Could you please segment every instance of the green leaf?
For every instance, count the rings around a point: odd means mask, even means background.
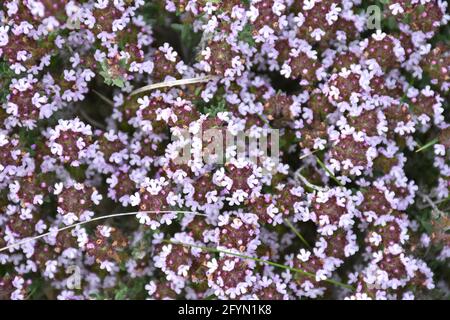
[[[204,109],[204,113],[207,114],[208,114],[213,117],[217,115],[218,113],[227,111],[226,105],[226,101],[223,99],[222,99],[216,104],[214,104],[209,107],[205,107]]]
[[[251,46],[255,46],[256,44],[255,40],[253,38],[253,26],[249,24],[247,24],[243,29],[243,30],[239,32],[238,37],[238,39],[244,42],[245,42]]]
[[[430,141],[415,151],[417,153],[421,152],[431,147],[440,141],[437,138]]]
[[[124,286],[118,290],[115,295],[114,299],[117,300],[123,300],[127,297],[128,289],[126,286]]]
[[[105,84],[109,85],[110,86],[114,85],[118,87],[123,88],[125,84],[125,79],[119,76],[118,77],[114,77],[109,68],[105,60],[103,60],[100,65],[101,65],[101,70],[99,73],[104,79]],[[122,61],[119,63],[123,63]]]
[[[9,63],[0,59],[0,103],[6,102],[6,98],[9,93],[9,85],[14,75],[13,71],[9,68]]]

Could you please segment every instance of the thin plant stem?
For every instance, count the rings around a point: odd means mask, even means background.
[[[444,203],[448,201],[450,201],[450,197],[446,197],[448,198],[442,199],[440,200],[435,202],[435,204],[440,204]]]
[[[320,151],[320,149],[317,149],[314,151],[303,155],[298,159],[302,160],[310,156],[315,154],[316,153]]]
[[[26,238],[16,243],[7,246],[2,248],[0,248],[0,252],[8,250],[14,248],[32,241],[40,239],[52,234],[58,233],[72,228],[90,223],[96,221],[117,217],[129,216],[136,215],[140,213],[169,213],[173,212],[180,213],[186,213],[204,216],[207,215],[196,212],[188,211],[170,210],[165,211],[141,211],[135,212],[119,213],[107,215],[100,216],[86,221],[80,222],[63,227],[53,231],[50,231],[41,235],[29,238]]]
[[[106,103],[110,106],[113,107],[114,107],[114,102],[105,96],[101,93],[94,89],[92,91],[98,96]]]
[[[234,252],[223,250],[216,248],[209,247],[197,245],[178,242],[167,240],[163,240],[163,242],[175,245],[179,245],[196,248],[206,251],[214,253],[222,253],[228,255],[234,256],[242,259],[251,260],[264,264],[270,265],[279,268],[287,270],[301,274],[315,279],[315,274],[299,269],[291,267],[278,263],[271,261],[258,258]],[[354,289],[353,287],[347,284],[342,283],[338,281],[330,279],[327,279],[322,281],[324,281],[334,285],[342,287],[353,291]]]
[[[97,121],[91,118],[84,110],[80,108],[79,111],[81,115],[87,122],[93,126],[103,130],[105,130],[107,129],[104,125]]]
[[[302,170],[300,170],[295,173],[295,176],[299,178],[305,185],[313,190],[318,191],[326,191],[326,188],[323,188],[313,184],[308,181],[300,172]]]
[[[417,153],[421,152],[436,144],[438,141],[439,143],[439,139],[435,138],[437,139],[434,139],[430,141],[415,151]]]
[[[296,235],[306,246],[306,247],[310,249],[311,247],[311,246],[301,234],[295,227],[288,219],[284,219],[285,222]]]
[[[167,87],[179,86],[191,84],[202,83],[215,79],[215,78],[216,77],[208,75],[210,76],[205,76],[194,78],[185,79],[163,82],[157,83],[145,86],[135,90],[129,95],[132,96],[148,91],[150,91],[156,89]]]
[[[422,193],[418,193],[427,204],[428,202],[428,206],[426,207],[430,207],[434,210],[432,211],[438,216],[434,218],[438,218],[446,215],[445,214],[445,213],[440,210],[437,206],[438,204],[437,202],[433,202],[431,198],[427,195]]]
[[[261,120],[270,128],[271,128],[270,123],[262,114],[257,113],[257,115],[260,119]]]
[[[316,159],[318,163],[328,174],[339,186],[343,187],[343,185],[335,176],[326,166],[320,159],[319,157],[315,156]]]

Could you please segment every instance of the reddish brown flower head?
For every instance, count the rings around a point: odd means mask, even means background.
[[[432,80],[432,83],[441,85],[445,82],[450,81],[450,51],[449,46],[444,43],[438,43],[435,48],[430,51],[423,59],[420,64],[423,69],[429,76]]]
[[[333,72],[340,72],[343,68],[350,69],[351,64],[358,64],[359,62],[359,57],[354,53],[349,51],[347,52],[343,52],[339,54],[334,58],[332,68],[333,68]]]
[[[399,67],[404,58],[404,50],[397,39],[390,35],[386,35],[382,40],[378,40],[373,37],[369,39],[368,44],[363,53],[366,59],[373,59],[377,61],[377,62],[383,70],[390,70],[394,68]],[[400,51],[403,51],[401,56]]]
[[[114,139],[108,139],[106,136],[107,133],[104,132],[103,131],[97,139],[98,144],[100,152],[103,154],[103,157],[107,162],[114,163],[112,157],[115,153],[119,153],[120,152],[127,148],[126,141],[122,141],[119,137],[115,137]]]
[[[285,216],[286,216],[293,213],[294,205],[298,202],[302,200],[301,197],[298,196],[292,193],[291,186],[287,185],[289,186],[284,187],[281,191],[277,191],[275,198],[277,208],[279,208],[280,212]]]
[[[367,153],[369,146],[365,141],[356,141],[351,135],[345,137],[341,139],[334,145],[331,150],[331,159],[338,161],[341,165],[341,172],[346,175],[351,175],[350,172],[353,167],[358,167],[362,170],[368,168],[368,164]],[[347,161],[351,162],[352,166],[347,169],[345,168]]]
[[[316,214],[317,220],[328,220],[330,224],[337,225],[343,215],[347,213],[347,207],[338,205],[337,200],[335,196],[329,198],[326,202],[317,202],[317,198],[314,198],[312,204],[312,208],[315,214]]]
[[[242,252],[247,251],[249,243],[257,237],[258,231],[258,226],[254,224],[247,223],[238,217],[230,217],[230,221],[226,224],[222,226],[218,227],[219,235],[218,245],[224,247],[228,249],[236,249]]]
[[[192,263],[192,258],[189,247],[182,245],[171,244],[171,248],[170,253],[166,256],[165,261],[165,268],[177,274],[181,266],[190,266]]]
[[[194,183],[195,188],[195,192],[193,196],[194,200],[198,202],[201,206],[207,203],[207,196],[206,198],[207,193],[215,190],[220,191],[216,185],[212,182],[212,178],[210,174],[205,174],[198,179]]]
[[[412,121],[412,116],[409,109],[407,104],[404,103],[400,104],[392,104],[388,107],[383,110],[387,120],[388,124],[388,137],[392,137],[396,134],[396,129],[400,125],[402,126]]]
[[[293,103],[292,97],[282,93],[272,96],[264,105],[264,114],[267,115],[267,118],[272,121],[283,124],[287,121],[292,120],[292,116],[290,108]]]
[[[323,269],[323,263],[324,263],[322,259],[316,256],[310,256],[307,261],[302,261],[296,256],[293,261],[293,267],[304,271],[314,275],[321,269]],[[299,287],[307,281],[315,285],[319,284],[314,277],[296,272],[293,275],[293,280]]]
[[[374,109],[375,110],[368,110],[364,112],[358,116],[352,117],[348,117],[349,124],[357,130],[365,133],[369,136],[375,136],[379,134],[377,128],[379,124],[378,112]]]
[[[12,90],[8,100],[8,104],[15,111],[11,113],[14,115],[23,123],[26,121],[35,121],[39,119],[40,110],[39,109],[39,104],[35,103],[35,97],[39,98],[41,96],[46,96],[46,93],[38,92],[36,86],[24,91]]]
[[[161,82],[168,76],[175,77],[173,78],[179,79],[180,75],[176,67],[177,64],[180,60],[178,56],[175,57],[175,61],[171,61],[166,58],[165,53],[158,49],[153,56],[154,68],[152,74],[156,82]]]
[[[307,103],[308,107],[313,110],[313,119],[318,120],[324,120],[329,114],[335,110],[335,109],[320,89],[316,89],[312,91],[312,92]]]
[[[70,128],[60,130],[58,135],[54,140],[50,142],[50,146],[52,153],[56,153],[59,155],[59,159],[64,163],[72,164],[79,163],[79,159],[83,158],[83,153],[92,143],[92,136],[82,132],[76,131]],[[52,149],[52,146],[56,146],[53,144],[55,143],[60,146],[58,149]]]
[[[441,131],[439,135],[439,143],[444,145],[446,150],[449,150],[450,148],[450,126],[449,128],[443,129]]]
[[[4,167],[11,166],[20,166],[23,156],[25,153],[20,147],[19,140],[14,138],[10,138],[4,144],[0,146],[0,166]]]
[[[252,269],[249,267],[247,262],[243,259],[231,257],[222,257],[217,261],[218,265],[214,272],[212,272],[208,278],[226,294],[234,296],[238,296],[242,295],[242,291],[236,290],[239,286],[243,284],[248,286],[247,277],[253,273]],[[233,267],[230,271],[231,265]]]
[[[248,203],[249,212],[257,215],[259,220],[265,223],[271,223],[273,222],[273,218],[268,214],[267,209],[268,209],[270,205],[275,205],[274,197],[270,194],[265,194],[258,197],[250,199]]]
[[[48,196],[52,189],[51,184],[52,180],[53,180],[50,174],[42,174],[38,175],[34,174],[17,180],[19,188],[17,195],[19,202],[22,207],[27,207],[31,205],[36,204],[36,197],[41,197]]]
[[[232,61],[234,57],[239,56],[232,48],[230,44],[227,41],[223,40],[221,41],[212,41],[207,45],[210,51],[209,56],[206,60],[211,68],[211,73],[217,75],[224,76],[227,69],[232,69]]]
[[[290,51],[289,40],[287,39],[280,38],[276,41],[275,46],[275,48],[278,53],[277,60],[279,64],[282,64],[289,59],[290,55]]]
[[[120,172],[116,173],[117,182],[113,188],[114,192],[115,190],[115,195],[116,199],[119,199],[124,196],[133,194],[136,190],[136,184],[130,177],[129,172],[119,171]]]
[[[387,157],[384,155],[380,153],[374,160],[374,169],[379,171],[385,174],[388,174],[393,167],[399,164],[399,161],[397,157]]]
[[[327,257],[333,257],[339,259],[344,260],[346,256],[345,252],[345,248],[349,243],[350,242],[346,239],[347,234],[344,230],[340,229],[339,229],[330,236],[326,236],[325,239],[327,243],[327,247],[326,248],[325,253]]]
[[[44,38],[38,44],[38,41],[32,38],[22,34],[16,36],[14,33],[10,33],[10,37],[7,45],[1,48],[3,52],[3,55],[6,61],[8,61],[11,65],[15,63],[19,63],[27,68],[37,65],[39,62],[46,54],[50,53],[54,46],[52,43]],[[26,61],[18,60],[19,55],[17,54],[22,51],[26,53],[27,57]]]
[[[154,288],[152,288],[152,293],[150,293],[151,298],[158,300],[172,300],[176,299],[178,295],[177,294],[171,286],[171,283],[167,281],[160,282],[156,282],[152,281]]]
[[[339,95],[333,98],[334,101],[339,102],[345,101],[349,102],[351,97],[352,93],[361,93],[362,89],[359,82],[360,80],[360,75],[356,73],[352,72],[346,77],[336,74],[336,76],[331,79],[330,84],[329,82],[330,87],[334,87],[338,89]]]
[[[36,233],[35,226],[39,219],[37,215],[35,214],[31,220],[26,220],[21,218],[18,214],[15,214],[11,216],[10,217],[7,224],[10,230],[15,233],[20,237],[30,237],[34,235]]]
[[[230,190],[228,190],[232,193],[238,190],[242,190],[248,194],[252,191],[248,183],[248,178],[253,174],[253,170],[251,166],[247,165],[242,168],[238,168],[238,167],[232,164],[227,164],[226,167],[226,171],[229,178],[233,180],[233,182]]]
[[[206,252],[201,252],[200,254],[193,259],[191,268],[189,270],[189,276],[192,281],[197,284],[200,283],[205,283],[208,279],[207,273],[208,269],[207,264],[211,259],[212,258],[210,254]]]
[[[0,278],[0,300],[9,300],[11,297],[11,295],[15,289],[15,288],[12,283],[13,280],[11,276],[6,275],[6,276]]]
[[[33,257],[32,258],[36,263],[38,267],[41,271],[44,271],[46,267],[46,262],[50,260],[55,260],[57,257],[57,255],[53,248],[46,244],[43,244],[39,242],[35,245]]]
[[[386,271],[389,276],[389,278],[400,279],[407,277],[407,273],[406,268],[404,264],[401,260],[400,255],[384,254],[382,259],[378,264],[379,268],[384,271]]]
[[[199,119],[200,115],[196,108],[190,101],[186,100],[176,100],[171,107],[172,111],[176,117],[176,120],[171,119],[168,125],[177,127],[188,128],[189,124]]]
[[[434,94],[428,96],[422,93],[421,92],[418,96],[411,98],[411,108],[414,114],[418,116],[423,115],[427,115],[432,119],[434,118],[435,112],[433,106],[439,103],[439,101],[440,97],[438,95]]]
[[[96,229],[95,234],[86,245],[87,252],[90,256],[94,257],[97,263],[100,263],[104,261],[114,261],[118,263],[123,261],[124,255],[123,250],[127,248],[128,244],[127,238],[123,235],[121,231],[113,227],[109,227],[100,225]]]
[[[315,143],[318,138],[327,140],[327,126],[326,122],[318,120],[314,120],[311,124],[308,124],[303,128],[299,130],[301,134],[300,140],[299,144],[301,148],[306,148],[312,150],[314,147]]]
[[[406,23],[414,31],[420,31],[425,33],[432,32],[436,31],[440,24],[442,20],[444,14],[442,5],[440,7],[438,1],[429,1],[425,3],[415,1],[407,0],[396,0],[391,2],[390,1],[390,5],[400,4],[404,11],[399,14],[396,14],[395,17],[398,22]]]
[[[265,26],[269,26],[274,31],[280,30],[279,21],[279,16],[273,12],[273,8],[275,1],[273,0],[262,0],[254,4],[259,13],[258,17],[256,19],[252,24],[257,32],[258,31]]]
[[[332,5],[338,5],[338,2],[329,0],[317,2],[313,4],[312,8],[307,8],[309,9],[304,11],[305,1],[301,0],[296,0],[293,4],[293,8],[297,14],[299,12],[304,16],[304,22],[298,30],[298,36],[308,40],[308,42],[315,42],[316,40],[311,34],[314,30],[319,29],[324,33],[321,37],[324,37],[326,33],[332,33],[333,29],[332,25],[329,24],[326,18],[331,10]]]
[[[404,48],[405,52],[405,57],[408,58],[415,50],[412,40],[412,39],[411,35],[405,32],[399,31],[398,33],[394,33],[396,38],[400,41],[402,47]]]
[[[389,87],[384,76],[374,76],[370,81],[371,94],[375,96],[390,96],[390,97],[399,99],[403,97],[405,93],[404,92],[402,85],[397,80],[394,84],[390,83]]]
[[[103,32],[107,32],[111,33],[113,28],[113,24],[114,20],[121,18],[123,14],[123,12],[116,8],[114,4],[111,3],[106,6],[107,7],[102,9],[96,8],[93,11],[93,15],[95,18],[95,22],[93,30],[96,34]]]
[[[261,288],[255,290],[253,293],[259,300],[282,300],[286,297],[281,293],[280,293],[275,283],[271,283],[270,285],[261,287]]]
[[[306,53],[300,52],[297,57],[291,55],[287,63],[291,69],[291,79],[299,79],[307,81],[310,86],[317,81],[317,77],[316,72],[319,67],[320,69],[320,63],[315,59],[310,58]]]
[[[387,200],[383,191],[375,187],[370,187],[364,194],[364,200],[361,204],[358,209],[362,212],[366,212],[371,211],[378,215],[382,215],[390,212],[392,208],[390,204]]]
[[[89,211],[93,209],[95,205],[91,198],[93,193],[96,192],[96,188],[86,186],[83,184],[77,184],[76,186],[68,187],[63,190],[58,196],[57,200],[58,204],[58,212],[64,214],[73,213],[79,218],[85,211]]]
[[[373,228],[373,232],[369,231],[367,235],[366,242],[371,243],[369,239],[375,234],[371,233],[374,232],[381,237],[381,242],[377,246],[385,249],[395,244],[401,244],[401,239],[402,229],[396,220],[388,221],[385,225],[378,225]]]
[[[166,186],[156,194],[152,194],[144,188],[140,190],[140,197],[141,201],[139,207],[140,211],[166,211],[171,208],[167,202],[167,196],[171,190],[170,186]],[[147,213],[148,216],[155,220],[160,215],[157,213],[151,212],[153,213]]]
[[[58,233],[56,237],[55,248],[54,247],[55,252],[59,254],[60,253],[66,249],[71,248],[78,248],[78,244],[77,239],[76,237],[72,235],[72,230],[65,230],[58,232]]]
[[[209,224],[206,222],[204,217],[196,216],[192,219],[192,221],[188,223],[186,227],[186,231],[188,232],[188,235],[194,238],[194,240],[202,241],[203,239],[203,233],[209,228]]]

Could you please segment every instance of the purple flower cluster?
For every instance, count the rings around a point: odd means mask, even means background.
[[[449,293],[441,267],[450,257],[449,219],[445,210],[450,193],[450,115],[448,105],[450,82],[447,2],[440,0],[392,0],[383,5],[380,17],[396,27],[382,25],[384,31],[371,29],[365,1],[357,0],[82,0],[5,0],[0,10],[0,84],[7,89],[0,107],[0,299],[28,299],[32,293],[50,299],[134,298],[161,299],[294,299],[305,298],[368,299],[411,299]],[[201,140],[191,140],[192,158],[186,163],[177,162],[179,147],[187,141],[171,139],[186,130],[194,135],[212,128],[235,136],[242,130],[252,137],[265,137],[274,127],[280,131],[280,160],[263,157],[256,162],[237,157],[236,146],[224,150],[227,160],[224,164],[205,163]],[[169,43],[167,21],[180,22],[182,44]],[[193,48],[188,48],[186,34],[199,37]],[[158,85],[184,79],[180,86]],[[137,90],[149,84],[155,85],[152,90]],[[116,216],[98,221],[103,214]]]

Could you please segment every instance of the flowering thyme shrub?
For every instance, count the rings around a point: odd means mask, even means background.
[[[447,2],[443,0],[242,0],[58,0],[5,0],[0,3],[0,299],[292,299],[311,298],[346,299],[415,299],[444,298],[449,292],[450,127],[449,90],[450,55]],[[183,144],[182,129],[194,133],[211,129],[234,134],[241,129],[256,137],[266,136],[271,128],[279,130],[279,152],[279,161],[231,157],[237,150],[225,149],[226,162],[202,162],[201,140],[192,140],[193,158],[186,162],[177,161],[177,148]],[[381,30],[370,29],[368,5],[376,5],[381,14]],[[178,85],[167,84],[176,80],[186,80]]]

